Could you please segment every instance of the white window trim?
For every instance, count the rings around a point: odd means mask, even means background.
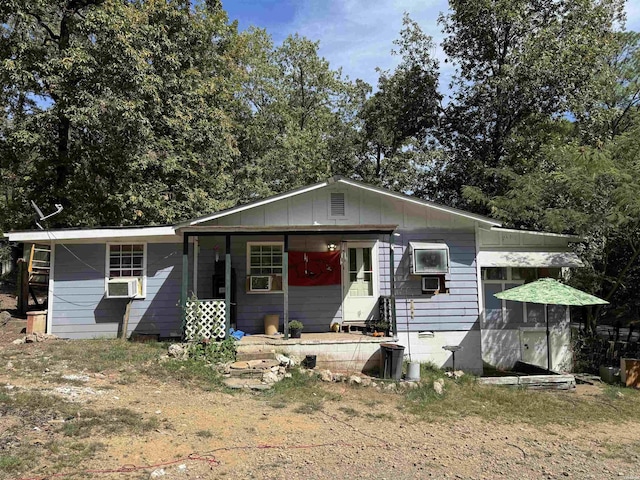
[[[327,218],[331,220],[341,220],[348,219],[348,197],[346,192],[338,191],[329,191],[327,198],[327,207],[328,209],[327,214]],[[344,201],[344,215],[332,215],[331,204],[331,194],[342,194]]]
[[[252,241],[246,243],[246,273],[247,277],[251,277],[250,252],[251,246],[266,245],[278,245],[282,247],[283,259],[285,254],[284,249],[284,241]],[[256,291],[252,291],[248,288],[245,294],[252,295],[279,294],[283,294],[284,290]],[[283,277],[284,271],[284,261],[283,263],[283,273],[279,276]],[[265,276],[268,274],[259,274],[258,276]]]
[[[147,290],[147,254],[148,256],[147,242],[137,242],[110,242],[106,243],[105,256],[105,279],[104,284],[105,296],[108,290],[108,286],[110,265],[110,245],[143,245],[142,286],[141,291],[141,295],[134,298],[141,299],[146,298]],[[124,278],[130,278],[128,277],[121,277]],[[134,278],[138,277],[130,277]]]

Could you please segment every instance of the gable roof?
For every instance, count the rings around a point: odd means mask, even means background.
[[[399,193],[362,182],[345,178],[340,176],[334,176],[326,181],[303,187],[262,199],[258,200],[200,217],[176,224],[176,228],[193,226],[247,210],[272,203],[302,194],[323,188],[333,184],[343,184],[393,198],[431,208],[451,214],[459,216],[493,226],[501,226],[502,223],[488,217],[474,214],[463,210],[445,206],[437,203],[421,199],[408,195]]]
[[[252,202],[172,225],[161,226],[77,228],[49,230],[14,231],[3,234],[11,241],[20,242],[27,242],[40,241],[45,243],[64,240],[81,240],[135,237],[172,237],[178,235],[188,227],[195,227],[200,224],[223,217],[323,188],[335,184],[342,184],[392,198],[455,215],[493,227],[500,227],[502,223],[493,219],[411,196],[399,193],[362,182],[345,178],[340,176],[334,176],[326,181],[296,189]],[[375,227],[387,229],[388,225]]]

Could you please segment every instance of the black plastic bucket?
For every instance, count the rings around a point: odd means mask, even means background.
[[[302,363],[305,368],[312,369],[316,367],[316,363],[317,357],[316,355],[306,355],[305,358]]]

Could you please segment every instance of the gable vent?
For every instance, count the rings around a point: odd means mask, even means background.
[[[333,217],[345,217],[345,194],[337,192],[330,194],[330,215]]]

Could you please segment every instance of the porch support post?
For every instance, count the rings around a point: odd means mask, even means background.
[[[397,337],[398,331],[397,331],[396,308],[395,285],[395,260],[394,256],[395,238],[393,233],[389,235],[389,255],[390,263],[389,267],[390,283],[390,293],[392,324],[392,330],[394,337]]]
[[[288,260],[289,242],[289,238],[288,234],[284,234],[283,251],[283,269],[282,276],[284,304],[283,306],[284,328],[284,338],[286,341],[289,337],[288,327],[289,323],[289,296],[288,273]]]
[[[231,271],[231,235],[227,234],[225,237],[225,334],[225,338],[229,338],[231,323],[231,290],[232,286]]]
[[[183,235],[183,247],[182,270],[181,293],[181,297],[180,302],[181,308],[182,334],[184,338],[184,331],[186,319],[186,308],[188,285],[188,266],[189,238],[189,234],[185,232]]]

